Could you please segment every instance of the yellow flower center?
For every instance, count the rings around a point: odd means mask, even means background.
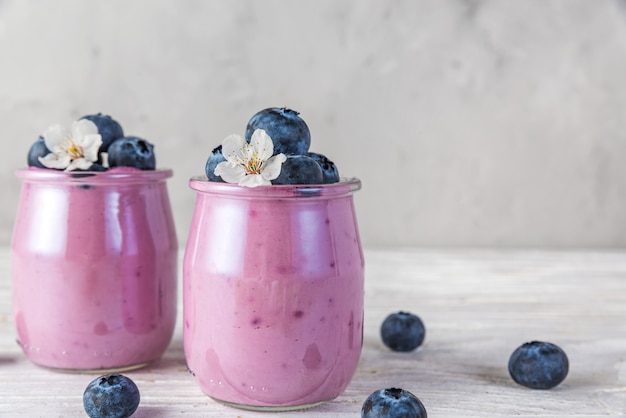
[[[82,147],[79,146],[73,143],[71,143],[67,148],[67,152],[69,155],[71,159],[75,159],[82,158],[84,155]]]
[[[247,175],[256,174],[260,174],[263,164],[263,160],[259,158],[257,154],[254,154],[250,159],[245,161],[243,165],[245,171]]]

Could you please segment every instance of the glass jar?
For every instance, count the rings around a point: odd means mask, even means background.
[[[177,239],[165,180],[173,175],[171,170],[142,171],[134,169],[118,169],[101,172],[69,172],[32,168],[18,170],[16,174],[22,181],[22,189],[12,237],[11,260],[13,307],[18,342],[26,356],[36,364],[50,368],[71,371],[120,371],[142,367],[159,358],[165,351],[172,337],[176,319]]]
[[[184,348],[188,366],[202,390],[216,400],[237,407],[256,410],[288,410],[306,408],[331,400],[342,393],[355,373],[362,346],[364,263],[352,196],[361,186],[359,179],[343,179],[340,183],[325,185],[288,185],[247,188],[231,184],[207,181],[204,176],[190,179],[190,187],[198,193],[184,259],[183,276]]]

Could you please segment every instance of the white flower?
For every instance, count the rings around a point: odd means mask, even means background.
[[[40,162],[46,167],[68,171],[78,169],[87,170],[98,158],[98,151],[102,143],[101,135],[99,135],[97,126],[93,122],[83,119],[74,122],[70,130],[60,125],[53,125],[46,129],[43,134],[45,145],[51,152],[43,157],[39,157]]]
[[[221,176],[223,180],[229,183],[236,183],[241,186],[252,187],[263,185],[271,185],[271,181],[279,176],[282,164],[287,158],[283,153],[273,156],[274,147],[271,139],[263,129],[256,129],[253,134],[250,143],[246,142],[244,138],[238,135],[231,135],[224,139],[222,146],[222,153],[227,161],[219,163],[214,170],[215,175]]]

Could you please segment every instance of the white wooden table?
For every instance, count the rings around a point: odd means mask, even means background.
[[[229,408],[214,402],[200,392],[185,367],[180,326],[163,360],[148,368],[127,373],[137,384],[141,392],[141,403],[134,417],[359,417],[362,403],[373,390],[386,387],[402,387],[415,393],[425,404],[430,417],[591,416],[626,416],[626,251],[581,252],[505,251],[446,251],[407,250],[366,250],[366,307],[365,340],[360,366],[347,391],[333,402],[308,411],[285,413],[256,413]],[[35,366],[25,359],[16,344],[10,305],[9,250],[0,248],[0,417],[83,417],[82,392],[95,375],[58,374]],[[511,352],[522,343],[534,339],[547,340],[560,345],[570,357],[570,374],[564,382],[552,391],[535,391],[517,385],[508,377],[507,364]],[[392,353],[383,346],[379,337],[379,325],[387,314],[399,310],[407,310],[419,315],[427,327],[425,344],[413,353]]]

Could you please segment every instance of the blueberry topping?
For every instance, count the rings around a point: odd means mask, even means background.
[[[91,172],[102,172],[107,170],[107,168],[97,163],[93,163],[89,168],[85,169],[78,169],[71,171],[78,174],[73,174],[72,173],[72,177],[77,177],[77,178],[81,177],[90,176],[93,174],[79,174],[78,173]]]
[[[28,155],[27,161],[29,166],[37,167],[42,168],[47,168],[39,161],[39,157],[43,157],[51,152],[46,146],[43,137],[39,136],[39,137],[31,146],[29,150]]]
[[[299,113],[291,109],[274,107],[262,110],[252,116],[247,125],[245,135],[245,139],[250,142],[253,132],[257,129],[263,129],[272,139],[274,146],[274,154],[282,153],[287,154],[305,154],[309,149],[311,141],[311,137],[309,129],[304,120],[299,117]]]
[[[222,153],[222,144],[214,149],[209,156],[206,163],[205,170],[207,178],[212,181],[221,182],[225,181],[219,176],[214,174],[214,170],[219,163],[227,160]]]
[[[389,348],[394,351],[405,352],[414,350],[421,345],[425,337],[425,328],[423,323],[419,317],[411,313],[405,312],[397,312],[389,315],[383,322],[380,330],[383,343]]]
[[[272,184],[319,184],[323,182],[323,175],[322,170],[318,163],[311,158],[304,155],[288,155],[286,161],[282,164],[280,174],[276,179],[272,180]]]
[[[378,390],[369,395],[363,404],[361,411],[361,418],[427,418],[427,412],[421,401],[413,394],[407,390],[396,388],[383,389]]]
[[[322,170],[323,176],[323,183],[327,184],[339,182],[340,178],[336,165],[324,155],[322,154],[311,152],[309,152],[305,155],[315,160],[320,166]]]
[[[124,135],[123,129],[119,123],[108,115],[105,115],[101,113],[83,116],[81,119],[86,119],[92,121],[97,127],[102,139],[102,144],[100,147],[99,152],[107,152],[110,146],[115,140],[123,137]]]
[[[102,172],[107,170],[107,168],[97,163],[93,163],[86,172],[87,171]]]
[[[137,409],[140,401],[140,396],[138,388],[132,380],[125,376],[118,374],[111,374],[96,378],[86,388],[83,395],[83,402],[84,408],[90,418],[126,418],[131,416]]]
[[[147,141],[137,137],[130,136],[117,139],[111,144],[108,150],[108,160],[110,168],[120,166],[134,167],[144,170],[154,170],[156,167],[156,163],[153,145]]]
[[[567,376],[569,369],[569,362],[566,354],[561,348],[554,344],[548,342],[536,341],[532,341],[523,344],[514,351],[509,359],[508,368],[511,378],[517,383],[523,386],[534,389],[550,389],[560,384]]]

